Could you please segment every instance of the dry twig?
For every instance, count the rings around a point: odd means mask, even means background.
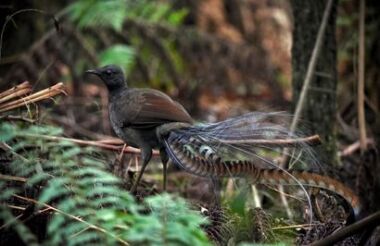
[[[319,55],[321,49],[324,36],[331,10],[333,1],[329,0],[326,5],[323,15],[320,27],[319,28],[316,40],[312,53],[308,66],[305,78],[299,98],[296,107],[294,115],[290,128],[290,132],[294,132],[297,127],[299,121],[306,97],[307,92],[309,88],[315,69],[317,63],[317,59]],[[288,205],[287,198],[283,195],[281,195],[281,199],[286,209],[288,215],[291,219],[293,217]],[[283,160],[280,166],[285,167],[287,162],[288,150],[284,148]],[[283,192],[283,188],[280,185],[279,189]]]
[[[355,223],[343,228],[327,237],[323,239],[311,244],[313,246],[324,246],[333,245],[346,238],[366,229],[369,229],[378,226],[380,223],[380,211],[377,212]]]
[[[315,69],[317,63],[317,59],[319,55],[321,49],[324,36],[331,10],[333,1],[329,0],[326,5],[323,16],[321,24],[319,29],[316,40],[308,66],[305,78],[303,85],[296,108],[295,112],[290,129],[291,132],[294,132],[296,128],[301,115],[302,110],[304,106],[304,103],[308,89],[309,89],[310,85]]]
[[[66,94],[63,83],[61,82],[60,82],[46,89],[37,92],[28,96],[12,101],[4,103],[0,105],[0,113],[3,112],[8,111],[15,108],[28,105],[28,104],[47,99],[62,93]],[[19,91],[15,93],[19,93],[21,91]]]
[[[27,81],[24,82],[5,91],[0,93],[0,104],[1,104],[15,97],[17,97],[22,96],[31,92],[31,86],[29,82]]]
[[[40,138],[53,141],[69,141],[80,145],[91,146],[97,147],[109,150],[118,151],[122,151],[123,149],[125,153],[134,154],[139,154],[142,152],[138,149],[130,146],[124,148],[124,142],[117,140],[119,139],[105,140],[95,141],[70,138],[55,136],[44,135],[32,134],[24,134],[23,136],[35,138]],[[158,156],[159,152],[157,150],[153,150],[153,155]]]
[[[365,112],[365,96],[364,92],[365,78],[365,0],[360,0],[359,27],[359,62],[358,72],[359,76],[358,83],[358,117],[359,129],[360,145],[360,149],[362,153],[367,149],[367,144]]]
[[[23,177],[13,176],[0,174],[0,180],[13,181],[23,182],[27,182],[27,179]]]
[[[302,144],[316,145],[321,143],[320,138],[318,135],[314,135],[308,137],[293,139],[251,139],[247,140],[243,139],[233,140],[221,140],[221,142],[229,144],[236,144],[243,143],[269,146],[280,147],[290,147],[295,146],[298,144]]]
[[[361,144],[360,145],[360,141],[357,141],[349,145],[341,151],[338,153],[339,157],[343,157],[351,155],[360,148]],[[368,138],[364,141],[366,141],[366,146],[370,145],[373,146],[375,145],[375,143],[374,139],[370,138]]]

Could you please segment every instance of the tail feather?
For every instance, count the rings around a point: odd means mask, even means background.
[[[258,183],[264,184],[299,185],[322,188],[336,193],[348,201],[357,213],[360,206],[358,197],[346,186],[334,179],[314,173],[284,170],[280,168],[270,160],[263,156],[263,150],[268,150],[280,153],[283,152],[277,147],[291,147],[298,152],[291,157],[295,163],[304,163],[307,167],[308,163],[317,162],[310,144],[320,142],[318,137],[307,137],[303,135],[290,133],[286,126],[272,122],[272,118],[285,115],[279,113],[252,113],[212,124],[190,125],[171,128],[161,138],[171,160],[186,171],[199,176],[212,177],[248,177]]]
[[[310,168],[309,164],[314,169],[320,169],[318,161],[311,146],[320,142],[318,136],[307,137],[303,134],[299,133],[291,133],[287,128],[287,122],[290,116],[283,113],[256,113],[247,114],[220,122],[208,124],[199,124],[171,130],[169,136],[171,139],[175,138],[185,144],[192,146],[196,144],[201,148],[200,152],[228,160],[250,160],[254,162],[256,166],[260,166],[263,168],[277,168],[273,161],[265,155],[270,155],[282,153],[282,148],[287,147],[293,149],[288,153],[290,163],[296,163],[301,169]]]
[[[276,169],[266,169],[261,171],[260,179],[258,182],[262,184],[287,185],[298,185],[295,181],[296,178],[302,185],[307,186],[319,188],[331,191],[339,195],[345,199],[352,206],[354,210],[360,210],[360,205],[358,196],[349,188],[340,182],[332,178],[313,173],[294,171],[287,171],[287,173],[282,170]]]
[[[360,209],[359,199],[353,191],[340,182],[332,178],[313,173],[302,171],[284,170],[273,168],[263,168],[251,161],[245,160],[224,160],[216,155],[204,152],[200,152],[202,144],[193,139],[186,141],[182,138],[165,138],[164,142],[169,155],[173,162],[188,172],[199,176],[208,177],[247,177],[259,184],[284,185],[300,185],[320,188],[334,192],[344,198],[353,208],[356,214]],[[188,148],[186,144],[191,144],[193,148]]]

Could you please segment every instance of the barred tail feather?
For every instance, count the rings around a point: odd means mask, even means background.
[[[214,177],[246,177],[253,178],[255,182],[266,184],[298,185],[306,192],[303,186],[317,187],[335,192],[348,201],[357,213],[359,206],[359,199],[352,191],[341,183],[331,178],[309,172],[302,172],[285,170],[280,168],[272,161],[273,153],[283,154],[281,147],[293,148],[289,152],[290,162],[303,165],[299,168],[310,168],[310,163],[313,168],[319,167],[311,145],[319,142],[318,136],[308,137],[303,134],[289,132],[286,121],[292,117],[283,113],[251,113],[216,123],[192,125],[187,124],[171,123],[164,125],[157,133],[162,141],[171,160],[186,171],[199,176]],[[279,120],[272,120],[279,117]]]
[[[284,185],[298,185],[315,187],[331,191],[343,197],[351,205],[356,215],[359,212],[360,208],[359,198],[355,195],[353,191],[340,182],[332,178],[313,173],[288,170],[262,168],[249,161],[243,161],[239,160],[231,161],[224,161],[219,158],[214,158],[210,159],[206,156],[196,155],[188,148],[186,148],[186,143],[191,143],[196,150],[200,148],[194,140],[190,140],[186,141],[177,136],[177,138],[163,139],[168,153],[173,162],[182,168],[186,171],[195,175],[207,177],[247,177],[259,184]]]
[[[358,196],[349,188],[340,182],[332,178],[313,173],[296,171],[289,171],[285,172],[281,170],[277,169],[264,169],[266,170],[261,170],[261,174],[258,183],[262,184],[283,185],[298,185],[293,178],[297,179],[302,185],[307,186],[319,188],[331,191],[343,197],[346,201],[350,203],[356,214],[360,209],[360,204]],[[290,177],[292,176],[295,178]]]

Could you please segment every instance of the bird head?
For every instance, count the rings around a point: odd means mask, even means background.
[[[126,86],[125,78],[124,74],[122,70],[119,66],[115,65],[108,65],[103,67],[91,70],[87,70],[86,73],[98,75],[97,76],[104,82],[110,92]]]

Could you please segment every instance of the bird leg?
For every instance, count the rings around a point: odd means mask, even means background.
[[[163,166],[163,191],[166,191],[167,175],[167,166],[169,158],[168,157],[166,152],[164,148],[161,148],[160,151],[160,155]]]
[[[166,191],[167,175],[167,162],[163,162],[163,191]]]
[[[137,189],[137,187],[141,179],[146,167],[150,160],[152,156],[152,150],[151,148],[146,146],[141,148],[141,157],[143,164],[142,162],[142,167],[138,175],[137,179],[133,185],[130,191],[131,193],[135,193]]]
[[[214,198],[214,205],[217,207],[221,207],[221,180],[222,179],[214,177],[216,178],[211,178],[212,182],[213,186],[212,184],[211,192],[213,192]]]
[[[163,137],[170,133],[170,131],[176,129],[185,128],[191,126],[189,123],[175,122],[171,123],[167,123],[157,127],[156,132],[157,139],[162,143]],[[163,191],[166,191],[167,175],[167,164],[169,160],[165,148],[161,148],[160,151],[161,160],[163,165]]]

